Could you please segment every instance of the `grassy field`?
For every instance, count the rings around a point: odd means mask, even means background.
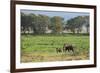
[[[74,35],[70,34],[58,35],[52,35],[54,34],[50,35],[52,34],[46,35],[46,34],[44,35],[22,35],[21,38],[21,62],[41,62],[56,61],[62,61],[77,60],[84,60],[89,59],[89,35]],[[74,56],[72,52],[68,52],[64,53],[65,52],[59,53],[56,52],[56,48],[62,48],[64,44],[65,43],[71,44],[75,47],[74,49],[75,51]]]

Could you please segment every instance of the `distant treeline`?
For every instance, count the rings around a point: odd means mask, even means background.
[[[38,34],[51,33],[67,33],[65,32],[69,33],[67,32],[76,33],[82,33],[80,32],[84,30],[83,27],[84,25],[85,27],[87,32],[85,33],[89,33],[89,16],[79,16],[72,18],[68,20],[66,20],[63,18],[59,16],[54,16],[52,17],[44,15],[38,14],[38,15],[31,13],[33,14],[26,14],[21,12],[21,33],[25,34],[26,33]]]

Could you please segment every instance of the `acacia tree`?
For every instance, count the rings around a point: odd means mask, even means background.
[[[38,20],[38,16],[34,14],[30,14],[32,22],[31,20],[31,27],[33,31],[34,34],[39,33],[37,32],[38,30],[38,24],[37,26],[38,21],[36,20]]]
[[[27,14],[21,13],[21,29],[24,33],[24,35],[26,31],[29,31],[30,26],[31,28],[31,23],[32,21],[31,16]]]
[[[75,18],[75,25],[77,26],[75,26],[77,29],[77,33],[81,32],[82,31],[82,27],[85,22],[84,21],[84,17],[83,16],[79,16]]]
[[[66,25],[67,29],[70,29],[74,34],[75,32],[75,22],[74,24],[75,20],[76,19],[71,18],[73,19],[68,20]]]
[[[84,25],[88,28],[89,26],[88,27],[89,23],[89,20],[87,16],[80,16],[73,18],[69,20],[68,20],[66,25],[67,29],[69,29],[74,33],[75,33],[75,29],[77,29],[77,33],[81,32],[83,24]]]
[[[25,34],[26,23],[25,21],[26,19],[26,15],[23,13],[21,13],[21,32],[22,30]]]
[[[84,19],[85,25],[87,29],[87,33],[89,33],[89,23],[90,25],[89,20],[89,16],[85,16]]]
[[[49,17],[45,15],[41,15],[39,14],[36,18],[35,24],[37,25],[33,28],[36,29],[36,34],[44,34],[46,32],[46,28],[48,28],[48,26],[50,23]]]
[[[64,19],[58,16],[55,16],[51,18],[51,28],[54,34],[55,33],[61,33],[62,31],[62,27],[63,21]]]
[[[27,14],[21,13],[21,30],[25,32],[24,33],[27,31],[30,32],[30,28],[32,30],[34,34],[42,34],[46,32],[46,27],[47,29],[50,24],[50,18],[49,17],[45,15],[42,15],[38,14],[40,15],[32,14]]]

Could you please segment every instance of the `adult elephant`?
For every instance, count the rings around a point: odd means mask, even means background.
[[[70,51],[74,52],[74,47],[70,44],[64,44],[63,47],[63,52],[68,52],[66,51],[70,52],[72,52]]]

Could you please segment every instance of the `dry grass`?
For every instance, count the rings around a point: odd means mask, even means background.
[[[55,54],[50,54],[52,55],[45,53],[24,53],[21,57],[21,62],[42,62],[55,61],[66,61],[79,60],[84,60],[89,59],[88,54],[84,54],[86,55],[82,54],[78,55],[70,54],[61,53],[57,54],[53,55]]]

